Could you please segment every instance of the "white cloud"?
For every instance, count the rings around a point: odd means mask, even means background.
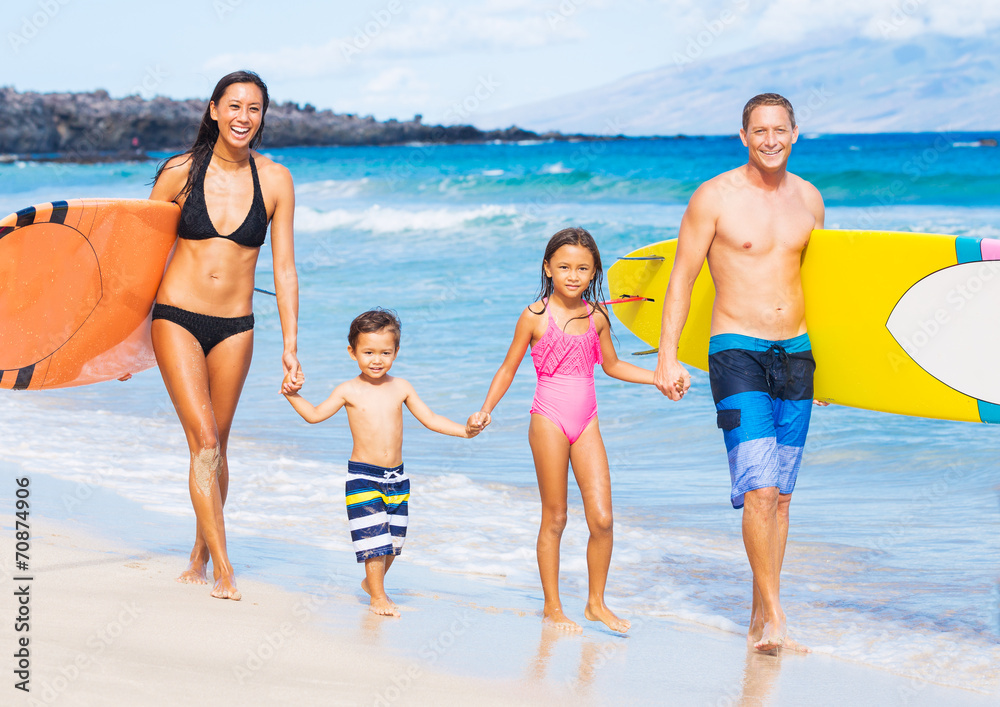
[[[757,44],[792,43],[819,32],[843,31],[846,37],[858,34],[876,39],[900,40],[926,33],[943,34],[949,36],[978,36],[1000,27],[1000,2],[994,0],[851,0],[702,0],[657,0],[665,9],[675,33],[682,35],[700,31],[727,13],[733,18],[732,25],[747,23],[753,28],[749,31],[758,38]]]
[[[364,88],[365,92],[371,94],[383,94],[417,90],[426,91],[430,85],[418,79],[417,74],[412,68],[401,66],[394,66],[381,72],[366,84]]]
[[[390,111],[398,117],[405,114],[422,112],[422,107],[429,105],[432,100],[432,85],[422,79],[415,70],[406,66],[392,66],[381,71],[365,84],[361,91],[360,102],[373,112]]]
[[[335,75],[347,69],[351,65],[344,54],[349,54],[349,49],[345,50],[345,40],[335,39],[321,46],[305,47],[284,47],[271,52],[232,53],[215,56],[206,61],[203,68],[208,72],[220,74],[243,68],[249,68],[272,79],[307,78]]]
[[[228,71],[236,67],[250,66],[274,78],[303,78],[337,75],[359,64],[397,58],[408,58],[473,53],[502,52],[537,48],[586,38],[586,32],[575,23],[566,21],[551,23],[550,10],[524,0],[486,0],[485,5],[462,5],[455,7],[441,3],[404,10],[397,15],[384,15],[381,23],[373,17],[355,27],[349,35],[334,38],[322,45],[288,46],[268,52],[233,53],[213,57],[204,64],[204,69],[211,72]],[[589,0],[563,0],[564,3],[585,3]],[[560,12],[558,3],[553,3],[554,12]]]

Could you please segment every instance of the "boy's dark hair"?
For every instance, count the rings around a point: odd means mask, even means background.
[[[398,350],[401,336],[401,323],[395,311],[376,307],[357,316],[351,323],[348,336],[349,345],[352,349],[356,349],[358,339],[361,333],[375,333],[387,329],[391,330]]]

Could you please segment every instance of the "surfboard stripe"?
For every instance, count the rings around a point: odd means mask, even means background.
[[[966,237],[956,237],[955,241],[956,253],[958,264],[981,261],[982,259],[981,242],[982,238]]]
[[[18,370],[17,377],[12,389],[15,390],[23,390],[28,388],[34,372],[35,364],[31,364]]]
[[[0,227],[0,238],[2,238],[13,231],[15,227]]]
[[[1000,405],[978,400],[978,407],[981,420],[985,423],[1000,424]]]
[[[31,225],[34,221],[36,213],[36,209],[33,207],[29,207],[16,212],[17,219],[15,227],[21,227]]]
[[[59,224],[63,224],[66,218],[69,206],[67,201],[56,201],[52,203],[52,213],[50,217],[50,222]]]

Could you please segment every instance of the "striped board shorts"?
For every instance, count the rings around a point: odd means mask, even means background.
[[[404,472],[403,465],[391,468],[349,461],[346,485],[346,504],[352,539],[358,563],[383,555],[400,555],[405,539],[408,517],[409,480]]]
[[[781,494],[792,494],[800,467],[811,414],[815,365],[807,333],[788,340],[771,341],[735,334],[711,336],[709,350],[709,376],[716,408],[718,427],[723,430],[731,476],[731,501],[734,508],[743,508],[745,492],[775,486]]]

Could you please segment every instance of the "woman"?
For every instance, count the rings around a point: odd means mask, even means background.
[[[150,199],[177,202],[182,208],[176,247],[157,294],[151,334],[159,370],[185,432],[190,451],[189,490],[197,521],[196,538],[188,567],[177,579],[184,583],[207,584],[206,565],[211,557],[214,575],[213,597],[237,600],[241,598],[227,553],[223,511],[229,484],[227,449],[232,422],[251,361],[253,341],[252,302],[256,261],[270,222],[276,294],[284,342],[282,361],[286,380],[295,381],[298,373],[297,346],[298,287],[293,248],[294,189],[289,170],[252,150],[261,144],[269,99],[266,86],[255,73],[240,71],[225,76],[216,85],[192,149],[170,159],[158,170]],[[285,385],[282,392],[294,392],[298,386]]]

